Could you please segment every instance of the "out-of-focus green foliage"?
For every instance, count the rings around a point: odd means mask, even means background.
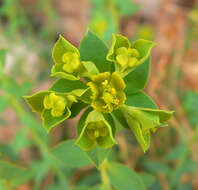
[[[120,28],[119,23],[120,19],[126,17],[130,16],[134,14],[139,10],[139,6],[133,3],[129,0],[125,0],[123,4],[123,0],[99,0],[101,1],[95,0],[90,0],[90,2],[92,6],[91,13],[90,28],[100,36],[106,41],[108,41],[111,39],[112,33],[118,33]]]

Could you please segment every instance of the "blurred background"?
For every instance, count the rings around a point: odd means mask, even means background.
[[[150,150],[144,154],[132,134],[127,131],[122,131],[117,137],[118,145],[112,149],[111,159],[122,162],[139,172],[150,190],[198,190],[198,184],[198,54],[198,2],[194,0],[63,0],[0,0],[0,160],[7,160],[28,168],[32,171],[30,176],[22,179],[10,179],[9,183],[0,175],[0,190],[8,190],[12,189],[21,190],[58,190],[69,189],[82,190],[100,183],[100,176],[98,171],[92,166],[85,167],[76,169],[68,165],[63,167],[59,170],[54,168],[46,155],[46,150],[64,140],[75,138],[75,127],[77,120],[68,120],[55,129],[48,135],[42,125],[38,115],[34,114],[25,103],[22,96],[31,94],[40,90],[46,90],[55,79],[49,77],[50,72],[53,62],[51,58],[51,50],[60,33],[78,48],[81,39],[89,27],[105,40],[110,45],[112,33],[120,33],[126,36],[131,40],[141,38],[155,41],[157,44],[152,51],[151,72],[149,83],[145,90],[156,102],[161,109],[177,111],[175,115],[171,121],[169,127],[160,129],[152,137]]]

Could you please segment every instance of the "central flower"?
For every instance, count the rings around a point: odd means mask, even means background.
[[[62,60],[64,64],[63,65],[62,69],[66,72],[68,73],[72,73],[77,71],[80,65],[80,59],[79,55],[75,52],[68,52],[64,54],[63,55]]]
[[[113,110],[118,108],[119,107],[124,104],[126,97],[124,92],[123,91],[125,87],[125,85],[124,81],[118,73],[114,72],[112,75],[108,72],[104,72],[96,75],[92,78],[92,82],[87,83],[90,87],[92,92],[92,97],[91,95],[92,102],[91,104],[93,108],[101,112],[108,113],[112,112]]]
[[[140,54],[139,54],[138,50],[137,50],[133,48],[128,48],[128,49],[125,47],[121,47],[116,50],[116,60],[118,63],[122,68],[122,70],[123,70],[127,68],[132,68],[138,65],[138,59],[140,58]]]

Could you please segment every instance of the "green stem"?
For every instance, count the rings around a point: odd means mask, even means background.
[[[106,172],[107,160],[105,160],[102,164],[100,168],[102,183],[102,190],[111,190],[111,186],[109,178]]]
[[[6,180],[6,186],[8,190],[12,190],[14,188],[12,188],[9,180]]]

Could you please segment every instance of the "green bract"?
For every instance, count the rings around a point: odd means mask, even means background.
[[[83,150],[90,150],[94,145],[96,142],[100,147],[105,148],[109,148],[113,146],[116,142],[113,136],[113,132],[112,127],[100,112],[94,111],[93,111],[89,113],[83,127],[82,128],[79,137],[76,142]]]
[[[90,62],[81,61],[80,58],[80,54],[78,49],[76,48],[60,35],[58,40],[54,46],[52,53],[52,57],[55,63],[53,67],[52,66],[51,76],[56,76],[61,78],[65,78],[71,80],[79,80],[81,76],[89,76],[90,72],[94,74],[96,74],[98,73],[97,69],[93,63],[89,61]]]
[[[150,133],[155,132],[158,127],[166,126],[173,112],[159,110],[155,104],[146,94],[142,92],[148,80],[150,65],[150,53],[154,43],[150,41],[141,39],[134,41],[131,45],[127,38],[121,35],[113,35],[112,47],[109,49],[103,41],[89,30],[81,42],[79,50],[61,36],[60,36],[53,49],[52,56],[55,63],[50,74],[59,78],[52,85],[49,90],[45,91],[39,92],[31,96],[26,96],[25,99],[34,112],[41,114],[44,126],[48,132],[55,126],[67,119],[74,117],[87,107],[86,111],[84,111],[77,125],[77,133],[78,137],[76,142],[83,150],[87,151],[88,156],[98,165],[104,160],[111,147],[116,144],[115,137],[116,133],[120,131],[121,127],[127,128],[133,132],[144,152],[149,148],[150,142]]]
[[[43,124],[45,128],[49,131],[56,125],[57,125],[65,120],[70,117],[71,113],[70,108],[73,103],[77,102],[76,96],[72,93],[62,93],[50,91],[42,91],[30,96],[26,96],[25,98],[27,102],[30,106],[34,112],[40,113],[43,120]]]
[[[117,34],[118,35],[113,35],[112,45],[109,52],[107,56],[107,60],[111,61],[115,63],[115,70],[120,73],[123,77],[125,76],[133,70],[139,65],[143,63],[149,56],[151,50],[154,45],[154,43],[150,41],[141,39],[137,40],[131,44],[130,44],[129,40],[125,37]]]
[[[139,108],[125,105],[125,106],[122,107],[122,111],[129,127],[133,132],[142,148],[144,152],[149,148],[150,142],[150,132],[155,132],[158,127],[162,127],[166,125],[168,121],[171,117],[172,116],[172,112],[164,111],[156,109],[144,108]]]

